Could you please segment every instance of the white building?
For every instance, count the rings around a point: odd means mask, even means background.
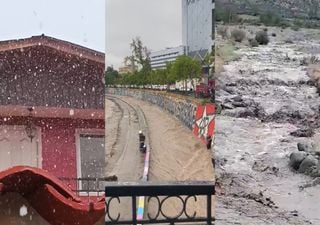
[[[150,60],[152,69],[162,69],[166,67],[166,63],[174,61],[179,55],[187,55],[193,58],[197,59],[202,60],[212,51],[214,44],[213,38],[214,30],[214,0],[182,0],[182,39],[183,45],[178,47],[172,48],[168,48],[164,50],[157,51],[151,52],[150,56]]]
[[[152,69],[162,69],[166,68],[166,63],[169,62],[175,61],[175,60],[178,56],[183,55],[186,53],[185,48],[184,46],[178,46],[180,47],[171,48],[167,48],[164,50],[157,51],[151,52],[150,57],[150,62]]]
[[[182,41],[184,46],[187,46],[187,55],[194,56],[199,56],[203,59],[207,53],[211,51],[213,44],[213,37],[212,37],[214,29],[214,17],[213,13],[214,9],[214,0],[182,0]]]

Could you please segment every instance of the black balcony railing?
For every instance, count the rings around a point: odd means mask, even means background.
[[[187,182],[165,183],[154,183],[150,182],[140,183],[129,183],[107,182],[105,190],[106,192],[106,209],[105,224],[110,225],[121,224],[125,225],[150,224],[168,224],[172,225],[179,224],[205,224],[210,225],[214,223],[214,217],[212,214],[212,197],[215,193],[213,182]],[[137,201],[142,195],[145,199],[146,204],[153,200],[156,203],[152,209],[154,215],[151,216],[151,214],[145,210],[144,216],[140,219],[136,212],[141,213],[141,208],[137,209]],[[131,199],[129,206],[131,207],[130,215],[126,215],[126,219],[121,219],[124,217],[119,212],[115,212],[114,208],[121,208],[122,199],[127,199]],[[179,202],[179,212],[175,215],[167,215],[168,213],[165,208],[166,202],[170,199]],[[203,215],[198,216],[196,211],[190,212],[190,202],[196,203],[201,198],[205,206],[200,206],[206,211],[205,216]],[[128,206],[128,202],[124,205]],[[132,219],[127,219],[128,217]]]

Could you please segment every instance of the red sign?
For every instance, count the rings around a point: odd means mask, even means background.
[[[209,136],[213,137],[214,132],[215,120],[215,105],[213,104],[208,104],[204,106],[198,106],[196,110],[195,121],[193,130],[194,134],[200,138],[205,141],[208,135]]]

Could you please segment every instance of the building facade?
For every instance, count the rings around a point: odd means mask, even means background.
[[[85,148],[87,137],[99,137],[104,134],[104,85],[103,81],[104,65],[104,54],[96,51],[61,40],[45,36],[34,36],[30,38],[0,42],[0,150],[0,170],[19,165],[26,165],[45,169],[58,177],[80,177],[85,176],[89,169],[85,169],[86,159],[85,155],[90,155]],[[32,132],[33,139],[28,138],[28,133],[26,129],[30,129],[29,136]],[[104,143],[104,137],[99,141]],[[98,155],[95,160],[100,159]]]
[[[186,54],[186,47],[184,46],[178,46],[180,47],[168,48],[167,48],[164,50],[157,51],[151,52],[150,57],[150,62],[152,69],[162,69],[166,68],[166,64],[169,62],[173,62],[178,56]]]
[[[205,55],[212,50],[213,42],[213,38],[212,36],[214,32],[213,16],[214,2],[213,0],[182,0],[182,41],[184,46],[187,46],[187,55],[197,55],[204,59]]]
[[[119,67],[119,72],[118,70],[119,74],[121,74],[132,73],[138,69],[138,68],[137,66],[125,65],[121,67]]]
[[[20,202],[21,195],[49,224],[93,224],[103,216],[104,210],[104,204],[96,201],[92,204],[98,207],[92,210],[93,218],[91,222],[86,221],[85,217],[90,218],[88,210],[89,204],[81,195],[72,194],[71,190],[88,188],[88,184],[76,182],[75,178],[100,177],[104,176],[106,161],[105,162],[104,133],[105,124],[104,117],[104,78],[105,58],[104,54],[69,42],[42,35],[24,39],[0,41],[0,188],[0,224],[10,224],[5,222],[11,215],[11,206],[6,204],[6,199],[12,199],[7,202]],[[70,220],[84,220],[76,223],[63,222]],[[8,212],[8,216],[3,216],[2,212]],[[34,222],[29,224],[47,224]],[[69,178],[63,182],[59,180]],[[13,192],[16,196],[10,196]],[[28,196],[23,195],[28,192]]]

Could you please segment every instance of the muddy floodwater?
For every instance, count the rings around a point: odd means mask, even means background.
[[[140,129],[147,136],[150,146],[150,164],[148,177],[148,181],[163,183],[173,181],[210,181],[214,182],[214,170],[211,159],[211,155],[204,144],[186,127],[177,119],[157,106],[130,97],[106,95],[106,131],[107,161],[108,163],[106,172],[108,176],[116,175],[119,181],[141,181],[142,175],[144,168],[144,155],[139,151],[138,144],[138,133]],[[196,212],[197,216],[204,217],[206,212],[206,199],[198,195],[197,200],[188,202],[188,213]],[[181,201],[178,199],[170,199],[163,204],[162,209],[166,215],[173,216],[178,215],[181,208]],[[131,200],[126,199],[116,206],[112,208],[112,215],[116,215],[119,211],[123,215],[122,219],[130,219],[131,213]],[[146,204],[145,211],[153,218],[157,215],[158,207],[157,203],[154,199]],[[141,115],[137,113],[139,109],[145,116],[146,123],[141,122]],[[215,201],[214,196],[211,200]],[[213,207],[211,212],[214,213]]]
[[[238,59],[225,65],[224,70],[217,79],[217,101],[222,109],[221,114],[216,117],[215,151],[218,199],[217,212],[217,224],[320,224],[320,185],[311,185],[315,178],[293,171],[289,166],[289,157],[292,152],[297,151],[297,143],[304,141],[312,142],[316,146],[320,146],[320,129],[319,112],[320,98],[307,73],[307,66],[300,63],[302,59],[311,55],[320,56],[320,47],[319,31],[311,30],[291,31],[281,31],[276,28],[270,28],[269,33],[273,32],[280,35],[271,38],[269,45],[252,48],[243,44],[236,51]],[[300,130],[310,130],[314,135],[291,135]],[[256,27],[248,27],[248,32],[255,31]],[[306,184],[308,188],[300,188]]]

